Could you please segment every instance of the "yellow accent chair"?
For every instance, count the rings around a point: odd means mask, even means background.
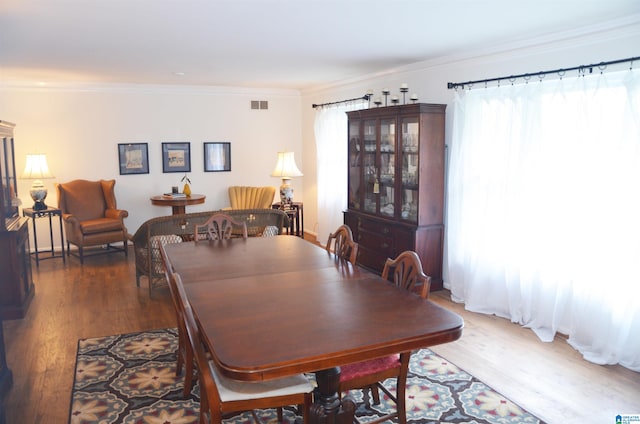
[[[276,188],[271,186],[258,187],[244,186],[231,186],[228,190],[229,199],[231,207],[227,209],[271,209],[276,191]]]

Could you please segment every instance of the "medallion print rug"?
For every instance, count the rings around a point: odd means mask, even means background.
[[[199,414],[199,390],[196,377],[189,398],[183,398],[183,378],[175,375],[178,334],[175,328],[79,340],[70,410],[70,424],[94,423],[161,424],[181,424],[198,423]],[[407,422],[421,424],[444,423],[504,424],[544,423],[472,376],[427,349],[422,349],[412,354],[407,383]],[[371,405],[369,394],[353,390],[350,394],[357,404],[356,414],[363,423],[395,409],[395,405],[380,391],[381,404]],[[224,424],[245,424],[254,421],[249,411],[224,419]],[[263,422],[277,422],[276,410],[259,410],[258,415]],[[290,423],[302,421],[295,407],[285,408],[285,420]],[[384,383],[394,392],[395,381],[391,379]]]

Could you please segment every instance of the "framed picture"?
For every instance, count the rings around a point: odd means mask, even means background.
[[[230,142],[204,142],[204,172],[218,172],[231,171]]]
[[[179,172],[184,173],[191,171],[190,152],[190,142],[162,142],[163,173]]]
[[[118,143],[119,165],[120,175],[139,174],[149,174],[148,148],[148,143]]]

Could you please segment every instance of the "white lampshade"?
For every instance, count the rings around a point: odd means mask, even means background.
[[[280,187],[280,191],[281,205],[291,204],[293,200],[293,189],[290,185],[290,178],[295,177],[304,176],[295,163],[294,152],[278,152],[278,158],[276,166],[271,175],[274,177],[278,177],[282,178],[282,184]]]
[[[276,166],[272,173],[272,177],[289,178],[303,176],[302,172],[298,168],[295,162],[294,152],[278,152],[278,158]]]
[[[41,179],[50,178],[54,178],[48,167],[46,155],[42,154],[28,154],[26,158],[26,165],[21,177],[24,179],[34,179],[30,190],[30,194],[34,202],[33,210],[42,210],[48,208],[44,201],[48,193],[48,192]]]
[[[47,159],[45,154],[28,154],[26,158],[26,165],[21,177],[21,178],[26,179],[36,179],[38,180],[48,178],[54,178],[48,167]]]

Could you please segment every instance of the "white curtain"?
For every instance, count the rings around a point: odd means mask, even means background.
[[[347,143],[348,139],[348,121],[346,111],[361,109],[364,105],[352,104],[346,104],[321,109],[317,112],[314,126],[317,154],[318,225],[317,234],[318,242],[324,245],[330,233],[334,232],[343,222],[343,211],[347,209],[348,153]]]
[[[477,88],[456,93],[447,196],[447,270],[453,299],[464,303],[468,310],[502,316],[533,329],[542,341],[551,341],[557,331],[568,335],[570,344],[580,351],[587,360],[601,364],[619,364],[640,372],[640,71],[629,70],[574,78],[489,88]]]

